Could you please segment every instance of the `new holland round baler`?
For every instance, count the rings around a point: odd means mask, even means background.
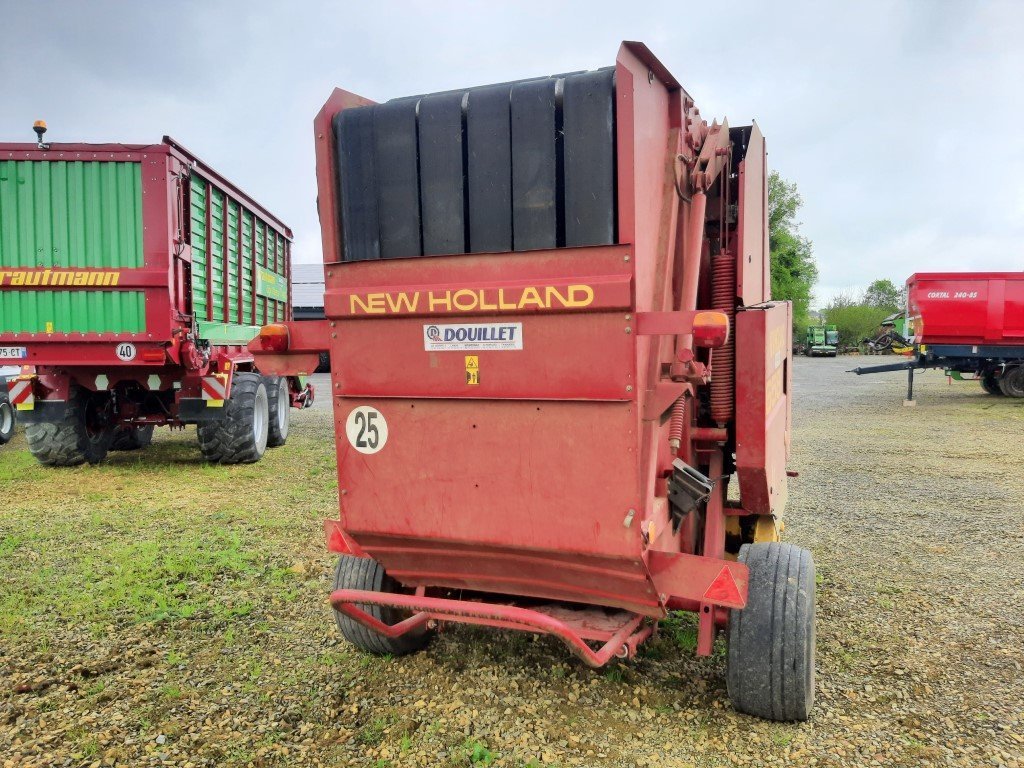
[[[7,380],[8,396],[25,428],[30,451],[45,465],[62,466],[101,461],[109,450],[132,450],[148,445],[155,425],[198,424],[200,446],[206,459],[226,463],[256,461],[268,445],[282,445],[288,433],[289,406],[307,404],[311,396],[295,378],[262,377],[246,345],[265,323],[290,319],[289,296],[290,229],[255,201],[171,138],[152,145],[43,143],[44,126],[37,124],[37,144],[0,144],[0,363],[20,365],[20,374]]]
[[[717,631],[728,630],[729,694],[739,710],[774,719],[806,719],[814,691],[814,572],[810,552],[778,541],[787,488],[791,387],[791,306],[771,300],[766,224],[766,154],[759,128],[705,122],[688,94],[643,44],[624,43],[612,68],[377,102],[336,89],[315,120],[319,205],[326,275],[326,321],[271,324],[250,344],[262,366],[281,374],[312,363],[321,348],[330,348],[341,515],[324,523],[327,545],[340,556],[331,600],[343,635],[364,650],[397,654],[420,648],[439,624],[458,622],[555,635],[589,666],[632,655],[671,610],[699,614],[697,653],[710,655]]]

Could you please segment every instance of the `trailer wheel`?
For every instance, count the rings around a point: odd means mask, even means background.
[[[430,639],[431,631],[424,629],[414,630],[400,637],[390,638],[373,631],[350,618],[344,614],[335,610],[335,620],[344,638],[363,651],[380,655],[404,655],[422,649]],[[341,555],[335,570],[334,589],[355,589],[382,592],[399,592],[399,585],[386,574],[382,566],[375,559]],[[384,623],[394,624],[406,617],[393,609],[376,606],[360,605],[362,609]]]
[[[0,395],[0,445],[4,445],[11,440],[14,434],[16,423],[16,419],[15,412],[5,395]]]
[[[119,427],[114,431],[110,451],[129,451],[138,450],[149,446],[152,442],[154,425],[145,425],[140,427]]]
[[[288,379],[284,377],[266,376],[264,380],[268,395],[268,408],[269,418],[268,439],[267,443],[268,447],[276,447],[283,446],[286,442],[289,434],[291,405]]]
[[[249,372],[236,372],[233,378],[231,394],[224,404],[224,414],[219,421],[199,422],[197,431],[200,448],[205,459],[210,462],[224,464],[252,463],[260,460],[264,454],[267,446],[269,427],[269,410],[267,390],[262,377],[258,374]]]
[[[110,399],[71,385],[64,420],[58,423],[28,424],[25,431],[26,437],[31,453],[42,465],[58,467],[76,466],[86,462],[96,464],[104,460],[110,448],[114,432],[109,413]]]
[[[1003,393],[1000,387],[996,369],[989,369],[982,372],[979,380],[984,391],[989,394],[994,395],[1002,395]]]
[[[750,569],[748,603],[745,609],[731,611],[728,632],[728,692],[735,708],[749,714],[776,721],[807,720],[813,705],[814,695],[815,626],[815,581],[813,560],[810,551],[785,543],[756,543],[742,545],[738,559]]]
[[[1010,397],[1020,398],[1024,397],[1024,366],[1016,366],[1004,370],[1002,375],[998,379],[998,385],[1003,394]]]

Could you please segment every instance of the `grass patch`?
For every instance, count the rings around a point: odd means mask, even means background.
[[[366,746],[379,746],[383,740],[385,732],[389,728],[393,721],[390,717],[378,717],[366,724],[357,732],[356,737],[358,742]]]
[[[294,602],[306,593],[304,580],[288,570],[300,551],[308,557],[310,542],[320,536],[311,521],[338,515],[336,483],[326,482],[333,471],[333,443],[316,430],[295,430],[285,449],[269,451],[259,464],[234,466],[207,465],[201,461],[192,427],[182,432],[160,428],[150,449],[136,453],[113,453],[100,465],[55,469],[41,466],[30,456],[22,432],[0,452],[0,487],[4,487],[4,510],[0,536],[0,634],[9,638],[45,638],[70,625],[99,636],[113,627],[152,622],[186,622],[213,630],[257,614],[264,598]],[[166,660],[173,667],[185,661],[172,651]]]
[[[183,696],[182,692],[179,686],[171,684],[163,685],[159,692],[159,697],[164,701],[170,703],[180,700]]]
[[[666,634],[677,648],[691,653],[695,651],[697,646],[698,618],[697,614],[688,612],[673,612],[660,623],[660,630]]]
[[[463,743],[462,748],[471,765],[489,765],[495,760],[495,756],[484,742],[473,738],[469,738]]]

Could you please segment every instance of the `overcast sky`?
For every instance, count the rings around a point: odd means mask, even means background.
[[[815,294],[819,306],[839,291],[861,289],[880,276],[902,283],[914,270],[1024,270],[1024,2],[701,2],[385,2],[63,2],[0,1],[0,140],[31,140],[33,119],[47,119],[52,141],[158,142],[165,133],[173,136],[272,210],[294,229],[298,261],[320,260],[311,120],[335,85],[375,100],[613,64],[621,39],[644,40],[691,93],[705,117],[727,117],[733,126],[756,119],[768,139],[769,165],[797,184],[803,197],[802,232],[812,240],[821,275]]]

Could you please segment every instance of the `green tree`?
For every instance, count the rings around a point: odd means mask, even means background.
[[[839,294],[832,299],[822,312],[825,323],[836,326],[841,346],[857,346],[866,339],[874,338],[878,327],[884,317],[891,313],[889,309],[872,306],[866,303],[863,297],[859,298],[851,294]]]
[[[813,288],[818,276],[818,271],[814,260],[812,243],[798,232],[800,224],[795,217],[803,203],[795,183],[786,181],[775,170],[769,175],[768,186],[769,241],[771,270],[771,292],[773,298],[793,301],[794,327],[799,330],[809,325],[809,311]]]
[[[864,293],[859,297],[851,293],[837,294],[822,312],[825,323],[837,326],[840,344],[844,346],[856,346],[865,340],[876,337],[881,323],[886,317],[898,311],[904,305],[904,292],[887,279],[880,279],[871,283]]]
[[[888,310],[890,314],[900,310],[905,302],[904,290],[898,287],[891,281],[887,279],[879,279],[871,283],[866,290],[863,301],[866,305]]]

